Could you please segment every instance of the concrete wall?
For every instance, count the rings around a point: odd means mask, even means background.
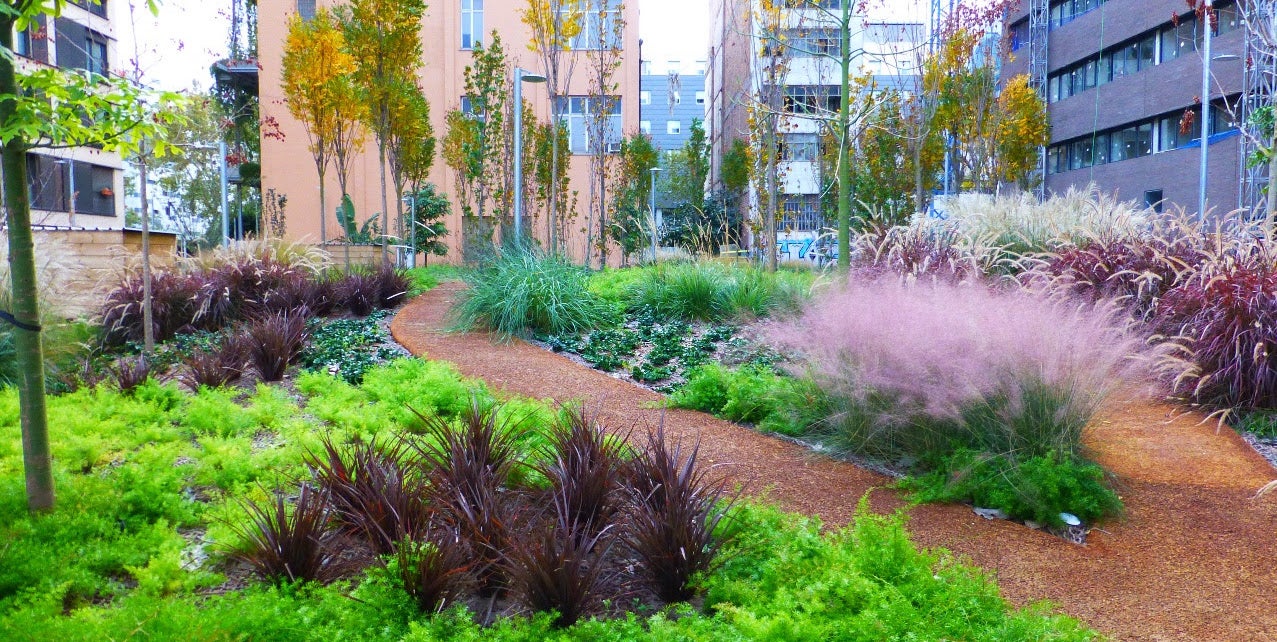
[[[303,127],[289,115],[281,87],[281,61],[288,20],[295,12],[296,0],[261,0],[259,4],[260,100],[263,119],[275,118],[285,139],[262,138],[262,191],[272,188],[289,199],[287,236],[294,241],[319,242],[321,238],[318,176]],[[471,51],[460,49],[460,1],[430,2],[420,30],[425,52],[417,78],[431,106],[431,118],[436,138],[441,141],[446,133],[446,113],[460,107],[460,98],[464,93],[463,68],[471,62]],[[528,49],[529,33],[520,20],[525,0],[489,0],[484,3],[484,33],[499,32],[509,64],[534,72],[542,69],[537,55]],[[638,131],[638,2],[625,3],[626,28],[623,38],[622,62],[614,77],[621,100],[623,131],[628,135]],[[349,187],[359,222],[382,210],[379,167],[374,139],[370,135],[363,153],[352,162]],[[579,260],[585,253],[587,211],[590,199],[589,156],[573,155],[569,171],[570,189],[578,192],[577,217],[570,227],[569,253]],[[442,262],[460,262],[463,241],[461,208],[454,200],[452,211],[447,220],[449,252]],[[573,72],[563,95],[587,95],[589,62],[583,52],[563,56],[577,58]],[[550,106],[545,84],[526,83],[523,94],[542,123],[550,118]],[[333,213],[340,199],[335,172],[330,169],[326,177],[327,211],[323,214],[329,236],[336,236],[337,222]],[[437,155],[428,180],[449,196],[455,192],[454,175]],[[528,225],[536,237],[545,240],[548,231],[542,213],[527,211]],[[331,7],[341,2],[320,0],[317,5]],[[393,201],[388,208],[395,213]]]

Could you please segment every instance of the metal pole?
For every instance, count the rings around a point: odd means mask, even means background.
[[[220,180],[222,231],[223,245],[229,245],[230,239],[228,185],[227,150],[227,145],[225,141],[221,141],[218,146],[220,157]]]
[[[70,197],[68,223],[68,227],[74,227],[75,223],[76,207],[76,202],[77,196],[75,184],[75,169],[73,160],[68,160],[69,174],[69,183]]]
[[[523,188],[522,181],[522,81],[524,71],[516,67],[514,71],[514,122],[513,145],[514,149],[513,170],[513,212],[515,239],[521,241]]]
[[[416,268],[416,255],[417,251],[416,242],[416,229],[417,223],[415,219],[415,205],[416,201],[415,196],[411,194],[404,197],[405,200],[409,201],[409,206],[407,226],[409,231],[410,243],[409,268]]]
[[[658,167],[654,167],[650,169],[651,175],[650,200],[651,234],[652,263],[656,263],[657,259],[657,226],[655,200],[656,193],[655,190],[655,184],[657,173],[662,170]]]
[[[1206,213],[1207,192],[1208,156],[1208,143],[1210,112],[1210,89],[1211,33],[1212,29],[1211,24],[1212,0],[1205,0],[1202,24],[1204,34],[1202,56],[1202,84],[1201,95],[1202,109],[1200,145],[1199,194],[1199,221],[1204,222]]]

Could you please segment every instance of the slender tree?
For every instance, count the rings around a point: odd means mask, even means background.
[[[406,185],[415,185],[426,180],[434,161],[436,141],[430,119],[430,105],[418,85],[414,82],[402,84],[392,95],[390,114],[391,128],[387,148],[397,207],[399,236],[406,240],[412,231],[402,229],[404,219],[403,200]]]
[[[345,49],[345,41],[341,28],[330,11],[322,7],[317,9],[314,17],[308,20],[295,13],[290,17],[282,64],[282,87],[290,114],[301,123],[308,137],[309,147],[318,173],[320,209],[319,213],[321,244],[328,242],[327,228],[326,172],[333,159],[335,139],[342,134],[341,102],[351,97],[342,93],[342,85],[349,82],[344,78],[355,70],[355,61]]]
[[[348,48],[355,61],[357,70],[354,80],[368,109],[366,124],[377,141],[380,179],[382,246],[382,260],[389,260],[388,238],[384,235],[389,231],[389,208],[386,176],[389,146],[395,130],[393,114],[396,96],[406,84],[415,84],[416,72],[421,66],[423,47],[420,38],[421,21],[426,7],[423,0],[352,0],[351,4],[339,9]]]
[[[587,219],[587,240],[584,261],[589,266],[596,239],[600,266],[606,266],[608,252],[606,230],[608,226],[607,178],[610,162],[609,143],[619,143],[621,134],[619,127],[612,129],[613,117],[620,115],[620,102],[616,94],[618,85],[614,77],[622,62],[622,46],[625,27],[624,4],[619,0],[586,0],[585,39],[586,56],[589,62],[589,94],[587,102],[587,135],[589,142],[591,177],[590,187],[591,211]],[[600,234],[595,237],[596,224]]]
[[[568,53],[581,32],[584,18],[583,0],[528,0],[521,17],[531,36],[528,47],[538,55],[547,84],[551,107],[551,123],[561,123],[561,97],[571,81],[577,57]],[[568,216],[566,208],[567,194],[566,169],[569,159],[567,138],[556,135],[543,137],[549,146],[547,179],[540,182],[551,192],[547,199],[547,245],[551,252],[557,252],[563,228],[562,219]]]
[[[125,155],[135,152],[140,139],[154,137],[174,113],[174,104],[181,98],[172,93],[150,94],[117,77],[108,78],[80,71],[44,68],[20,74],[15,65],[14,32],[26,29],[40,17],[58,15],[66,1],[2,0],[0,6],[0,74],[0,163],[9,250],[11,296],[8,323],[14,326],[15,357],[20,375],[17,382],[28,507],[34,511],[50,510],[55,502],[47,420],[41,320],[28,188],[27,153],[36,147],[59,148],[93,145]],[[147,3],[154,12],[155,3]]]

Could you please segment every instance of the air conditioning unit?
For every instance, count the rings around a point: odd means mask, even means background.
[[[606,146],[606,152],[610,154],[616,154],[621,152],[621,142],[609,142]]]

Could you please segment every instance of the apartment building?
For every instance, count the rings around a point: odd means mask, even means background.
[[[705,61],[700,61],[684,67],[677,60],[666,64],[666,73],[652,73],[650,61],[643,61],[644,71],[641,77],[640,100],[640,132],[651,136],[655,148],[666,152],[681,149],[689,138],[693,120],[705,121],[707,98],[705,79]]]
[[[1046,92],[1051,123],[1051,142],[1047,149],[1045,185],[1050,193],[1093,183],[1103,190],[1157,207],[1175,205],[1197,212],[1203,128],[1205,132],[1208,168],[1207,207],[1224,213],[1243,205],[1244,147],[1238,128],[1240,99],[1246,80],[1245,28],[1233,0],[1214,3],[1218,14],[1211,38],[1209,110],[1203,118],[1202,93],[1204,26],[1182,0],[1052,0],[1049,5],[1049,27],[1047,31]],[[1030,65],[1028,2],[1007,16],[1010,55],[1003,62],[1003,74],[1029,73]]]
[[[319,0],[260,0],[258,4],[258,44],[260,55],[260,101],[263,118],[276,121],[283,138],[262,138],[262,188],[288,197],[287,235],[295,240],[320,241],[319,182],[303,127],[289,115],[281,87],[281,64],[288,21],[293,14],[312,15],[317,6],[332,7],[342,2]],[[449,111],[467,108],[462,70],[472,61],[472,51],[476,44],[488,42],[493,31],[499,33],[510,67],[541,74],[539,57],[529,49],[530,33],[520,19],[527,0],[446,0],[429,3],[420,28],[425,55],[417,78],[431,106],[431,119],[436,137],[442,140],[446,132],[445,118]],[[567,243],[568,253],[579,261],[585,256],[591,187],[589,154],[594,144],[607,144],[610,151],[623,134],[639,131],[638,2],[629,2],[609,14],[625,23],[619,39],[621,63],[615,73],[615,100],[605,102],[611,114],[606,141],[590,142],[586,122],[600,102],[588,101],[590,65],[586,50],[596,39],[599,20],[588,20],[561,69],[573,69],[560,93],[558,110],[569,129],[572,158],[568,172],[571,190],[577,194],[577,213]],[[359,221],[381,210],[379,169],[375,144],[370,138],[363,153],[353,161],[349,189]],[[447,220],[449,252],[444,261],[459,261],[466,243],[489,235],[495,222],[463,217],[455,199]],[[545,84],[523,83],[523,96],[541,123],[551,119],[551,105]],[[438,156],[428,179],[447,195],[456,191],[453,173]],[[337,229],[334,214],[339,192],[334,171],[327,174],[328,230]],[[546,241],[547,222],[530,212],[525,224],[534,238]]]
[[[770,29],[756,20],[751,0],[716,0],[711,6],[711,49],[707,74],[707,115],[711,137],[711,177],[718,182],[722,156],[735,139],[749,139],[747,106],[765,92],[763,67],[778,58],[765,55],[772,47],[785,46],[778,126],[780,155],[780,212],[777,221],[781,259],[804,258],[811,239],[829,224],[821,208],[821,133],[827,126],[818,115],[834,112],[841,106],[841,68],[837,60],[844,45],[850,48],[855,76],[871,76],[880,87],[908,86],[916,76],[919,47],[925,42],[926,31],[923,24],[872,19],[860,14],[852,17],[853,28],[847,43],[842,43],[835,18],[845,0],[793,1]],[[748,205],[747,217],[756,218],[759,210],[756,202]]]
[[[57,150],[34,150],[27,155],[33,226],[52,229],[77,228],[119,230],[125,225],[123,199],[123,161],[118,154],[88,147]],[[40,18],[39,23],[16,35],[14,47],[20,71],[46,66],[85,70],[106,76],[120,64],[113,21],[121,0],[102,0],[98,3],[82,0],[72,0],[56,18]]]

